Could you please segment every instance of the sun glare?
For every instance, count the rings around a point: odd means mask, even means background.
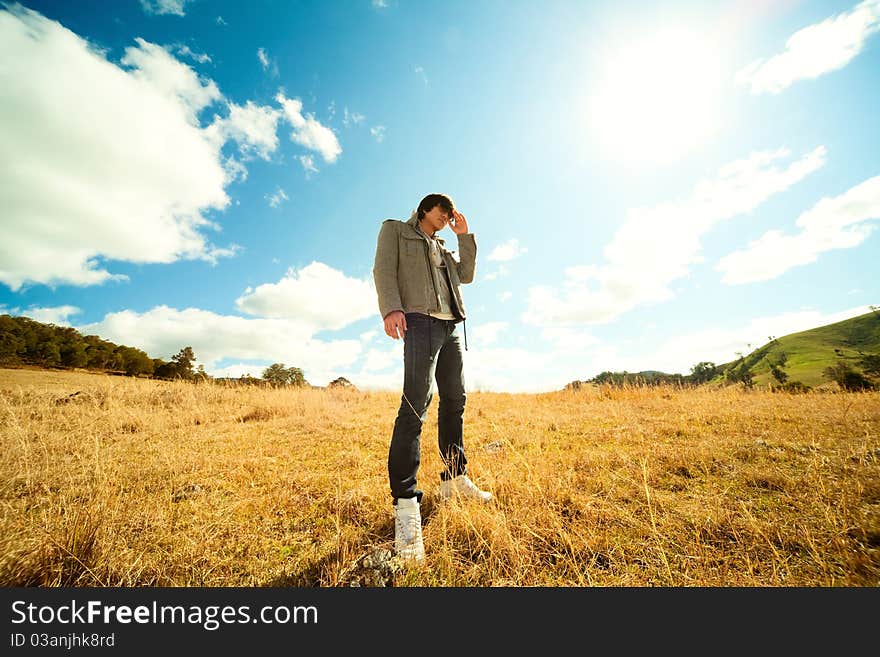
[[[596,92],[591,98],[588,119],[592,133],[610,158],[632,165],[663,165],[678,160],[712,136],[719,126],[721,80],[719,48],[706,37],[694,32],[671,29],[620,44],[607,57],[602,66],[603,73]]]

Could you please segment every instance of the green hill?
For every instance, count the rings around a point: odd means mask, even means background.
[[[829,384],[829,379],[822,374],[825,368],[842,361],[860,372],[864,370],[862,362],[866,355],[880,356],[880,309],[854,318],[777,338],[743,357],[743,361],[732,361],[719,366],[718,371],[723,372],[745,365],[752,374],[754,385],[764,386],[776,382],[771,373],[771,363],[776,364],[785,359],[781,369],[788,375],[788,381],[797,381],[812,387]],[[723,377],[714,379],[721,382]]]

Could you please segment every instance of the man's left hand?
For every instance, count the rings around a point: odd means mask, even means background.
[[[452,219],[450,222],[450,227],[456,235],[460,235],[468,233],[468,225],[465,216],[454,209]]]

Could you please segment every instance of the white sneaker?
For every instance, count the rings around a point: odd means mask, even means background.
[[[441,481],[440,490],[440,499],[447,500],[456,497],[471,499],[477,499],[483,502],[489,502],[492,498],[492,493],[480,490],[467,475],[460,475],[450,480]]]
[[[420,507],[417,498],[399,498],[394,508],[395,518],[395,538],[394,545],[396,553],[404,559],[411,559],[417,561],[423,560],[425,556],[422,534]]]

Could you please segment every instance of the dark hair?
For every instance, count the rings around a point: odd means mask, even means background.
[[[454,204],[451,198],[445,194],[433,193],[424,197],[417,208],[418,220],[421,221],[425,214],[438,205],[448,212],[451,217],[454,211]]]

